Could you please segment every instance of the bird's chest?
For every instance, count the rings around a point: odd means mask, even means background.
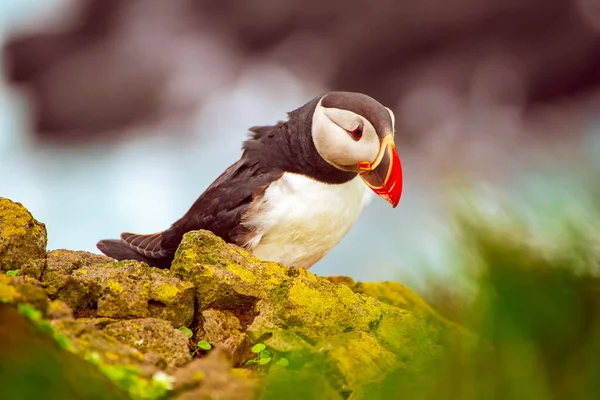
[[[347,183],[339,185],[325,184],[300,175],[286,173],[280,180],[272,184],[265,192],[261,206],[261,210],[250,222],[258,234],[252,246],[252,253],[259,258],[283,263],[289,266],[299,266],[307,269],[319,260],[344,237],[357,220],[368,197],[365,185],[357,178]]]

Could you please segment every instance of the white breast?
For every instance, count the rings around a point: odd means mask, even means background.
[[[307,269],[317,262],[341,240],[355,223],[365,205],[370,201],[372,193],[358,177],[347,183],[338,185],[325,184],[299,174],[285,173],[283,177],[269,186],[259,206],[260,210],[244,223],[252,226],[258,234],[248,246],[253,255],[261,259],[283,263],[288,266],[299,266]]]

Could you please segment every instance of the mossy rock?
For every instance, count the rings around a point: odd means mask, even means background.
[[[65,335],[69,340],[70,346],[70,350],[84,358],[99,357],[103,363],[110,365],[121,365],[134,366],[146,371],[148,375],[158,370],[154,366],[156,359],[147,359],[142,351],[123,343],[117,339],[99,329],[89,320],[56,320],[51,322],[51,325],[58,334]]]
[[[186,335],[181,331],[175,328],[168,322],[160,319],[152,318],[147,318],[143,319],[137,319],[115,322],[107,325],[102,331],[130,347],[138,349],[147,356],[150,353],[159,357],[158,365],[162,365],[166,369],[181,366],[187,363],[192,359],[189,348],[189,341]]]
[[[400,285],[385,284],[380,291],[375,283],[358,285],[351,280],[321,278],[303,269],[286,267],[276,263],[262,262],[238,247],[228,244],[208,231],[188,232],[182,240],[171,268],[173,274],[195,284],[198,311],[202,313],[218,311],[234,315],[251,344],[262,342],[274,353],[298,358],[290,360],[296,363],[313,356],[323,358],[336,389],[350,392],[366,380],[374,379],[393,365],[402,365],[407,369],[417,370],[443,354],[444,346],[449,336],[461,339],[461,333],[437,314],[414,293]],[[240,329],[232,329],[230,334],[217,338],[218,345],[222,345],[238,333]],[[370,367],[369,373],[359,373],[362,364]],[[381,297],[383,301],[366,294],[367,290]],[[200,319],[198,329],[206,331]],[[390,299],[383,296],[389,291]]]
[[[28,304],[40,311],[45,315],[48,307],[48,299],[43,289],[37,281],[28,277],[0,275],[0,303],[7,303],[13,305],[24,304]]]
[[[175,400],[210,400],[214,399],[231,400],[245,400],[254,399],[257,386],[255,377],[246,372],[240,373],[240,369],[235,369],[224,352],[214,349],[204,358],[195,360],[184,367],[177,370],[174,375],[175,379],[175,384],[172,397]]]
[[[48,295],[52,298],[56,298],[58,291],[67,284],[72,272],[78,269],[83,269],[95,266],[100,266],[114,263],[114,260],[108,257],[83,251],[74,251],[62,249],[49,251],[46,258],[46,266],[41,278],[46,288]]]
[[[31,269],[35,271],[34,274],[39,274],[43,268],[43,259],[45,258],[47,239],[46,228],[44,224],[36,221],[26,208],[19,203],[13,202],[5,198],[0,198],[0,271]]]
[[[193,285],[171,276],[168,271],[150,267],[143,263],[132,261],[124,261],[116,263],[99,265],[91,265],[74,270],[68,277],[63,286],[56,289],[56,297],[69,305],[77,317],[103,317],[119,319],[142,318],[154,317],[169,321],[174,327],[189,326],[194,316],[194,294]]]
[[[248,354],[251,345],[242,323],[235,313],[229,310],[204,309],[201,313],[202,328],[199,335],[197,335],[197,339],[206,341],[212,344],[219,344],[220,348],[226,351],[231,358],[234,364],[240,364]]]
[[[51,320],[68,319],[73,319],[73,312],[71,308],[64,302],[60,300],[53,300],[48,303],[47,317]]]
[[[295,388],[311,385],[311,394],[316,387],[321,399],[360,398],[361,389],[381,380],[391,371],[405,371],[412,377],[437,359],[449,348],[471,340],[465,331],[441,317],[415,293],[397,283],[360,283],[346,277],[319,277],[305,270],[259,260],[237,246],[229,244],[208,231],[192,231],[184,236],[170,269],[157,269],[136,261],[115,261],[107,257],[82,251],[54,250],[45,255],[45,230],[19,204],[3,201],[2,206],[11,210],[0,229],[0,257],[13,260],[6,268],[20,270],[16,277],[0,273],[0,299],[12,305],[29,304],[41,311],[42,325],[51,330],[60,343],[81,358],[89,360],[135,397],[163,395],[166,385],[154,382],[155,373],[166,371],[176,377],[175,386],[168,397],[181,400],[195,398],[252,399],[286,395],[286,383],[277,384],[279,378],[298,383]],[[190,344],[205,340],[214,347],[209,351],[194,348],[197,360],[191,361]],[[257,384],[267,371],[269,391],[256,395]],[[193,336],[191,340],[177,328],[190,327]],[[257,342],[266,345],[265,351],[251,349]],[[14,264],[16,255],[20,256],[21,264]],[[244,368],[248,360],[256,366]],[[13,221],[9,230],[5,221]]]

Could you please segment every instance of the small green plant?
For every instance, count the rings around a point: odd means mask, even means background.
[[[203,340],[197,343],[197,347],[202,350],[206,350],[207,351],[212,349],[212,346],[207,342]]]
[[[275,364],[283,367],[287,367],[289,365],[289,361],[285,358],[280,358]]]
[[[273,360],[274,356],[271,351],[267,350],[266,344],[259,343],[254,345],[251,349],[252,353],[256,354],[255,358],[248,360],[245,364],[246,366],[257,365],[267,365]],[[289,362],[286,358],[282,357],[275,362],[275,364],[286,368],[289,364]]]
[[[6,271],[6,275],[11,276],[16,276],[20,271],[20,269],[17,269],[13,270],[8,270]]]
[[[266,349],[266,345],[262,344],[264,343],[259,343],[255,345],[254,345],[251,350],[254,353],[260,353]]]
[[[192,331],[188,328],[184,326],[182,326],[178,329],[181,331],[186,335],[188,339],[192,337],[193,335]]]
[[[211,344],[206,341],[202,340],[196,343],[196,345],[193,345],[190,340],[189,347],[190,345],[190,351],[192,356],[196,355],[196,353],[200,350],[202,350],[207,351],[212,349],[212,348]],[[188,328],[184,326],[183,326],[178,329],[181,331],[185,334],[188,339],[191,339],[193,335],[193,332]]]

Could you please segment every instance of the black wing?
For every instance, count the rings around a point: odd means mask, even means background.
[[[216,179],[196,201],[182,218],[173,224],[171,228],[163,233],[162,248],[174,252],[179,244],[183,235],[192,230],[205,229],[213,232],[227,242],[242,246],[247,242],[248,228],[240,224],[243,217],[252,203],[261,198],[265,191],[271,183],[281,178],[284,172],[278,171],[262,172],[257,164],[249,164],[247,160],[242,159],[227,169],[220,177]]]
[[[103,240],[96,245],[103,253],[118,260],[129,259],[135,259],[159,267],[169,267],[178,246],[184,234],[190,231],[202,229],[209,230],[228,242],[243,246],[251,239],[254,233],[251,228],[241,224],[242,218],[252,203],[263,195],[268,186],[283,176],[283,171],[273,171],[267,172],[261,171],[258,164],[243,158],[231,166],[208,187],[206,191],[198,198],[185,215],[164,232],[147,235],[141,235],[129,233],[123,233],[120,240]]]

